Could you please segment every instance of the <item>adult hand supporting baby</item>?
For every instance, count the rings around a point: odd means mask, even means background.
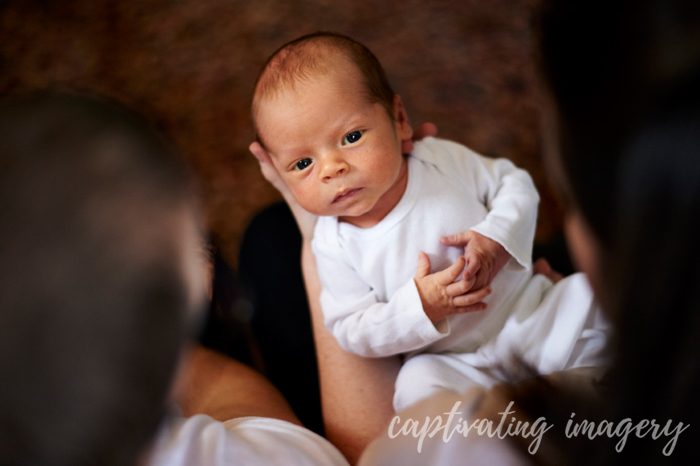
[[[562,274],[552,269],[552,268],[547,259],[543,258],[539,258],[533,265],[533,273],[543,275],[555,284],[564,278]]]
[[[304,240],[311,240],[318,217],[305,210],[296,200],[287,186],[282,179],[272,163],[270,156],[259,142],[250,143],[249,149],[259,162],[261,171],[265,179],[276,189],[280,192],[295,218]]]
[[[460,256],[450,267],[430,275],[430,260],[424,252],[419,252],[419,263],[415,281],[421,300],[424,311],[432,323],[436,323],[451,315],[487,309],[487,305],[481,301],[491,293],[491,287],[484,287],[471,291],[476,281],[476,277],[455,282],[462,272],[465,266],[465,258]]]
[[[405,140],[402,141],[402,153],[407,154],[413,151],[414,147],[414,142],[419,141],[426,137],[433,137],[437,135],[438,131],[435,124],[427,122],[420,125],[413,130],[412,137],[411,139]]]
[[[463,280],[468,281],[475,277],[476,279],[472,287],[473,290],[479,290],[490,285],[492,281],[511,257],[504,247],[497,242],[472,230],[441,238],[442,245],[451,246],[465,246],[465,251],[464,255],[466,262],[466,268],[463,274]]]

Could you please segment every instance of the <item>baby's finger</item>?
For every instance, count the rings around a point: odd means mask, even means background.
[[[467,244],[471,240],[472,236],[471,230],[467,231],[444,237],[440,238],[442,244],[448,246],[459,246]]]
[[[459,307],[455,308],[455,310],[454,314],[459,314],[471,312],[480,311],[487,309],[488,306],[487,303],[480,302],[467,306]]]
[[[453,305],[456,307],[463,307],[478,303],[488,296],[492,291],[491,287],[489,286],[467,294],[459,296],[453,298]]]
[[[473,277],[469,280],[460,280],[456,282],[449,284],[446,288],[446,292],[448,296],[453,297],[459,296],[464,294],[472,289],[477,278]]]
[[[465,261],[464,257],[460,256],[452,265],[445,269],[439,272],[435,273],[435,277],[438,283],[443,286],[447,286],[456,280],[460,275],[465,265]]]
[[[478,290],[483,288],[490,284],[489,281],[489,273],[485,269],[481,268],[476,273],[473,278],[475,281],[472,287],[473,290]]]
[[[430,273],[431,264],[428,255],[423,252],[419,250],[419,262],[415,278],[422,278],[426,276]]]

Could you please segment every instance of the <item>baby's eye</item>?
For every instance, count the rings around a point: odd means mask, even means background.
[[[358,141],[361,137],[364,131],[358,130],[359,131],[354,131],[345,136],[342,142],[343,145],[350,144],[352,144]]]
[[[303,170],[305,169],[312,164],[312,159],[308,158],[307,158],[300,160],[295,164],[294,169],[297,170]]]

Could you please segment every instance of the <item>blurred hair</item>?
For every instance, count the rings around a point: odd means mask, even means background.
[[[626,143],[619,160],[613,219],[612,246],[617,252],[608,256],[604,263],[604,273],[610,288],[610,311],[618,327],[617,358],[613,381],[619,392],[614,404],[619,418],[657,419],[694,424],[700,415],[696,398],[700,390],[700,294],[700,145],[700,72],[676,90],[676,94],[664,100],[654,113]],[[698,426],[692,425],[679,442],[673,455],[676,461],[689,464],[696,454]],[[628,455],[648,465],[649,458],[661,458],[655,441],[638,446]]]
[[[149,441],[164,414],[165,402],[177,360],[190,300],[183,272],[181,230],[187,215],[194,216],[191,180],[182,162],[145,119],[115,103],[71,95],[33,94],[0,100],[0,365],[0,460],[3,464],[100,465],[132,465]]]
[[[555,97],[560,123],[561,160],[577,207],[581,209],[594,231],[605,247],[611,245],[614,216],[609,200],[614,198],[618,175],[618,162],[625,146],[669,96],[694,74],[700,64],[700,26],[698,22],[700,3],[690,0],[566,1],[546,0],[540,20],[540,57],[546,83]]]
[[[603,302],[617,329],[613,346],[615,359],[602,405],[577,413],[577,418],[614,421],[653,419],[663,425],[670,420],[692,424],[680,437],[671,458],[660,453],[668,439],[631,439],[620,454],[613,449],[617,440],[564,439],[570,445],[578,442],[578,448],[565,447],[568,463],[593,464],[688,464],[694,461],[698,426],[693,425],[700,414],[695,396],[700,392],[700,294],[697,287],[700,282],[700,29],[700,3],[682,0],[649,0],[634,2],[565,1],[547,1],[542,18],[541,57],[546,78],[557,104],[561,137],[561,161],[575,208],[579,208],[602,246],[601,282],[605,286]],[[559,405],[548,414],[565,422],[572,410]]]
[[[378,60],[366,46],[346,36],[329,32],[317,32],[296,39],[283,45],[268,58],[256,82],[253,104],[253,118],[255,123],[259,109],[260,99],[267,98],[282,90],[293,89],[297,83],[305,82],[315,77],[327,74],[342,64],[338,58],[347,60],[358,69],[362,76],[367,99],[371,103],[378,103],[382,105],[391,119],[394,119],[393,99],[395,95],[389,83],[384,70]]]

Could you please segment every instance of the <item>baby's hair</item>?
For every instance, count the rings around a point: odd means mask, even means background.
[[[364,45],[346,36],[330,32],[317,32],[296,39],[283,45],[268,58],[257,80],[253,102],[253,118],[255,124],[260,98],[269,97],[281,90],[294,89],[296,84],[327,73],[340,62],[333,52],[338,52],[358,69],[363,77],[365,90],[370,103],[380,103],[386,110],[391,119],[394,120],[393,109],[394,93],[380,63],[371,51]]]

